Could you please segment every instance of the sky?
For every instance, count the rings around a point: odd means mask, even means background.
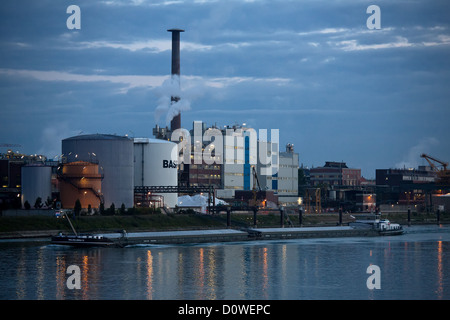
[[[291,142],[299,156],[299,164],[310,168],[324,165],[326,161],[342,161],[352,168],[361,168],[363,177],[375,179],[375,169],[416,166],[428,164],[419,154],[426,153],[450,163],[450,2],[446,0],[335,0],[172,0],[69,1],[61,0],[2,0],[0,4],[0,152],[7,152],[1,144],[19,144],[13,150],[28,154],[42,154],[50,158],[60,156],[62,139],[80,134],[101,133],[153,138],[152,130],[156,125],[167,126],[167,88],[171,88],[171,35],[166,29],[181,28],[181,68],[182,126],[189,129],[196,120],[220,127],[243,123],[255,129],[279,129],[280,152]],[[80,7],[80,19],[74,20],[73,11],[66,12],[70,4]],[[366,9],[375,4],[380,8],[378,18]],[[373,17],[381,24],[379,29],[368,28]],[[79,22],[80,29],[68,29],[68,21]]]

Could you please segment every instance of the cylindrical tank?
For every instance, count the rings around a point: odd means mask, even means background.
[[[26,201],[33,207],[35,203],[37,198],[40,197],[42,201],[41,203],[44,204],[47,200],[47,199],[52,197],[51,186],[51,177],[52,171],[50,166],[38,165],[26,165],[21,168],[21,176],[22,198],[21,196],[22,207]]]
[[[136,186],[177,186],[178,182],[177,169],[177,144],[172,142],[158,139],[140,138],[134,138],[134,180]],[[159,196],[163,197],[163,205],[172,208],[177,204],[178,193],[163,193]]]
[[[84,161],[93,162],[98,161],[99,167],[99,171],[103,176],[103,180],[101,184],[105,208],[109,208],[113,202],[117,209],[123,204],[128,208],[133,207],[134,193],[133,152],[133,140],[125,136],[121,136],[105,134],[92,134],[72,137],[62,140],[62,146],[63,160],[67,162]]]
[[[76,201],[79,200],[81,204],[82,208],[88,208],[89,204],[93,208],[98,208],[103,199],[103,195],[101,189],[101,185],[102,175],[99,173],[98,164],[84,161],[75,161],[77,162],[66,163],[61,165],[58,176],[61,202],[63,208],[74,208]]]

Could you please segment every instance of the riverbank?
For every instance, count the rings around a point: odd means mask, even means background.
[[[116,232],[120,230],[131,232],[171,231],[190,230],[207,230],[227,228],[227,219],[226,214],[207,215],[203,214],[150,214],[146,215],[83,216],[71,220],[77,232],[92,233],[101,233]],[[29,216],[27,217],[0,217],[0,239],[5,239],[39,237],[48,237],[59,232],[72,232],[66,219],[44,216]],[[302,219],[302,227],[310,227],[335,226],[339,223],[339,215],[334,213],[322,214],[303,214]],[[231,228],[236,229],[254,227],[253,213],[231,213]],[[258,214],[256,224],[258,228],[268,228],[281,227],[280,215],[275,213]],[[437,218],[435,214],[417,213],[411,213],[411,224],[437,224]],[[393,223],[408,225],[408,217],[406,213],[387,213],[382,215],[383,219],[388,219]],[[299,227],[299,216],[290,214],[284,222],[284,227]],[[342,224],[346,225],[353,220],[357,214],[342,214]],[[440,214],[440,223],[450,223],[450,216],[446,214]]]

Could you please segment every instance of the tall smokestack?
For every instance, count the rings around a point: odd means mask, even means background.
[[[180,33],[185,31],[181,29],[170,29],[166,31],[173,33],[172,34],[172,60],[171,73],[172,77],[176,75],[179,80],[180,76]],[[171,121],[171,131],[181,128],[181,115],[179,112]],[[173,97],[172,95],[171,99],[172,103],[180,101],[180,97]]]

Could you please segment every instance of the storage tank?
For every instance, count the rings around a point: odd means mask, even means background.
[[[77,161],[60,165],[58,172],[59,185],[61,204],[63,208],[74,208],[76,201],[79,200],[82,208],[88,208],[89,204],[93,208],[99,208],[100,204],[103,200],[103,195],[101,189],[101,182],[103,177],[99,172],[98,164],[84,161]]]
[[[157,139],[143,138],[134,138],[134,180],[136,186],[178,186],[177,163],[177,144],[169,141]],[[154,193],[162,198],[162,205],[172,208],[177,204],[178,193]]]
[[[21,182],[22,194],[21,198],[22,206],[23,207],[26,200],[33,207],[35,203],[37,198],[40,197],[42,201],[41,203],[44,204],[47,200],[47,199],[52,197],[51,187],[51,183],[52,167],[38,164],[29,164],[31,165],[26,165],[21,168]]]
[[[104,199],[104,204],[105,208],[109,208],[113,202],[117,209],[123,204],[128,208],[133,207],[134,193],[133,152],[133,140],[125,136],[121,136],[106,134],[91,134],[72,137],[62,140],[62,145],[63,161],[67,162],[84,161],[93,162],[98,161],[99,167],[99,171],[103,176],[101,187]]]

